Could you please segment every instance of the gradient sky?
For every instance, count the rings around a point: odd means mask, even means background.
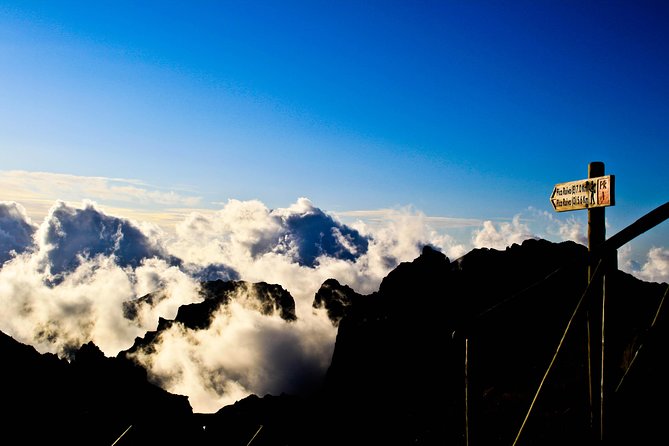
[[[0,175],[3,179],[0,199],[36,206],[54,199],[86,199],[148,215],[167,209],[217,208],[229,199],[258,199],[271,208],[285,207],[307,196],[319,208],[345,216],[374,215],[374,211],[407,207],[466,226],[486,220],[509,221],[519,214],[529,226],[538,213],[554,213],[548,199],[555,183],[586,178],[588,162],[603,161],[609,174],[616,174],[616,206],[606,209],[610,236],[669,199],[669,3],[661,1],[279,1],[146,2],[0,1]],[[634,242],[640,247],[669,246],[668,222]],[[555,214],[556,219],[586,219],[586,210]]]

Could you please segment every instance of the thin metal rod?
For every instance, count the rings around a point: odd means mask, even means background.
[[[589,319],[586,319],[587,345],[587,360],[588,382],[588,390],[589,412],[590,418],[589,423],[591,427],[594,423],[593,404],[593,387],[592,383],[593,377],[592,364],[591,341],[591,330],[590,323]]]
[[[590,289],[590,284],[588,284],[577,304],[569,320],[554,354],[544,374],[523,421],[513,443],[514,446],[516,445],[520,437],[541,390],[545,382],[548,375],[552,368],[561,349],[565,339],[574,319],[587,295],[588,295]],[[602,262],[600,259],[593,273],[593,278],[601,276],[600,267]]]
[[[600,337],[601,341],[600,350],[600,374],[599,372],[600,384],[599,388],[600,392],[599,398],[600,404],[600,411],[599,415],[600,425],[600,440],[604,440],[604,417],[605,395],[604,386],[605,374],[605,370],[604,366],[605,362],[605,320],[607,293],[607,281],[609,276],[605,276],[603,283],[604,288],[602,293],[601,308],[601,319],[600,324],[601,330]],[[604,258],[603,261],[607,264],[605,270],[609,270],[608,262]]]
[[[644,344],[642,343],[636,350],[633,357],[616,387],[614,392],[618,392],[629,371],[632,367],[636,359]],[[649,329],[653,328],[658,318],[666,298],[669,291],[669,285],[668,285],[662,297],[659,305],[652,322]]]
[[[246,446],[252,445],[251,444],[254,440],[260,431],[263,427],[263,425],[260,425],[260,426],[253,436],[249,441]]]
[[[132,425],[130,425],[117,439],[113,442],[111,446],[112,446],[116,445],[127,432],[131,429]]]
[[[464,391],[465,395],[465,445],[468,446],[469,444],[469,421],[468,416],[469,412],[468,401],[468,385],[469,387],[468,380],[468,338],[465,338],[465,352],[464,371],[465,387]]]

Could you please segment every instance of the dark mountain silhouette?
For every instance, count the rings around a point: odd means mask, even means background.
[[[428,246],[416,260],[400,264],[382,282],[377,292],[365,296],[330,278],[315,295],[314,307],[323,307],[338,330],[332,362],[319,392],[313,395],[252,395],[213,414],[193,414],[184,396],[173,395],[148,382],[146,372],[121,353],[108,359],[92,343],[84,346],[68,361],[40,353],[4,335],[0,336],[5,432],[15,432],[23,445],[58,441],[73,444],[110,444],[132,425],[117,445],[144,444],[215,445],[318,445],[364,444],[393,445],[484,445],[513,444],[549,364],[553,363],[516,444],[553,445],[590,443],[587,334],[586,304],[573,314],[587,286],[587,248],[573,242],[553,243],[543,240],[529,240],[504,250],[476,249],[454,262]],[[641,281],[616,269],[607,275],[604,372],[605,438],[645,445],[664,433],[669,391],[666,376],[667,317],[661,307],[668,285]],[[177,320],[190,327],[206,327],[211,315],[240,285],[257,287],[261,311],[279,311],[285,320],[295,320],[294,303],[289,293],[276,285],[217,281],[203,284],[204,301],[182,307],[174,321],[161,320],[158,329],[137,340],[132,349],[149,346],[155,334]],[[571,319],[559,353],[553,356]],[[130,305],[126,317],[134,315]]]
[[[129,362],[105,357],[95,345],[87,344],[77,351],[69,362],[48,354],[42,355],[31,347],[19,343],[0,332],[0,351],[3,359],[2,374],[2,423],[5,439],[14,438],[8,444],[43,444],[110,445],[132,424],[136,438],[152,439],[147,444],[170,444],[173,439],[187,440],[194,430],[192,424],[192,411],[185,397],[170,394],[148,382],[145,371]]]

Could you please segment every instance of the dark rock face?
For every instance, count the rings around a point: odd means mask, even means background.
[[[383,280],[378,292],[355,301],[345,316],[341,319],[331,366],[327,374],[324,392],[327,410],[335,409],[330,415],[346,428],[334,432],[335,443],[347,443],[356,438],[378,444],[409,444],[417,439],[424,442],[433,437],[445,439],[443,427],[455,415],[443,412],[443,402],[455,399],[452,371],[448,366],[451,347],[446,342],[451,333],[444,321],[455,316],[453,310],[462,306],[461,301],[450,298],[445,280],[452,264],[444,255],[426,247],[421,256],[412,262],[402,263]],[[355,404],[346,403],[355,400]]]
[[[331,421],[345,428],[336,430],[331,444],[347,443],[356,438],[384,444],[464,444],[465,434],[472,444],[512,444],[527,413],[534,396],[587,285],[587,248],[571,242],[556,244],[541,240],[529,240],[501,251],[478,248],[453,263],[428,247],[417,260],[401,264],[383,280],[378,293],[354,298],[341,319],[333,358],[324,388],[323,405]],[[644,347],[646,364],[635,364],[636,382],[629,373],[619,390],[615,391],[642,337],[646,335],[667,285],[645,283],[617,270],[607,277],[605,373],[606,435],[619,438],[648,440],[661,431],[660,419],[668,414],[667,409],[642,403],[649,393],[658,402],[669,396],[669,387],[658,373],[667,373],[659,344],[667,345],[666,321],[658,319]],[[587,345],[587,296],[574,318],[522,434],[523,444],[562,445],[590,438]],[[640,376],[654,377],[652,385]]]
[[[272,314],[277,311],[281,318],[287,321],[293,321],[297,319],[295,311],[295,303],[291,294],[279,285],[262,282],[252,283],[241,281],[230,281],[216,280],[203,283],[201,287],[200,293],[203,298],[201,302],[181,306],[174,320],[159,318],[157,330],[147,332],[142,338],[138,338],[129,350],[119,354],[133,353],[141,348],[148,352],[153,350],[152,344],[162,331],[166,330],[175,323],[180,323],[190,329],[207,329],[210,325],[212,316],[220,307],[228,304],[235,294],[241,292],[251,296],[255,300],[256,308],[263,314]],[[138,312],[138,306],[145,303],[150,305],[166,296],[160,291],[146,295],[137,301],[124,303],[124,316],[132,320]]]
[[[364,299],[349,286],[340,284],[336,279],[327,279],[316,293],[313,304],[313,308],[325,308],[329,318],[335,326],[338,326],[341,319],[346,315],[354,300]]]
[[[338,445],[347,444],[428,445],[513,444],[550,363],[551,367],[517,444],[540,446],[590,443],[587,334],[587,249],[580,244],[530,240],[503,250],[476,249],[454,262],[427,246],[415,261],[402,263],[384,279],[377,292],[364,296],[330,278],[314,297],[314,307],[325,308],[338,333],[332,361],[321,391],[311,397],[253,395],[213,414],[192,414],[184,397],[171,395],[148,383],[145,371],[124,358],[124,351],[116,358],[105,358],[92,343],[74,353],[69,363],[51,355],[43,355],[4,336],[0,336],[5,425],[20,428],[28,444],[61,441],[78,444],[111,444],[129,425],[133,426],[118,444],[181,444],[197,445],[236,444],[269,445]],[[605,437],[633,444],[650,444],[663,435],[669,389],[666,355],[669,321],[663,301],[668,285],[644,282],[615,269],[606,276],[604,385],[605,401]],[[174,321],[161,320],[158,331],[176,321],[195,328],[207,327],[212,311],[227,303],[240,283],[217,281],[205,285],[203,302],[182,307]],[[277,285],[255,284],[259,311],[280,311],[285,320],[294,320],[294,301]],[[150,344],[152,332],[134,346]],[[45,429],[29,429],[36,424]]]
[[[89,344],[82,347],[69,363],[50,354],[41,355],[31,347],[19,343],[0,332],[0,353],[3,358],[0,379],[2,383],[3,407],[2,424],[8,435],[18,444],[72,444],[77,445],[112,444],[131,424],[136,427],[129,431],[125,444],[177,444],[169,442],[178,439],[185,441],[194,429],[192,412],[186,397],[170,394],[147,382],[145,371],[126,361],[105,357],[95,345]],[[172,426],[169,434],[163,427],[166,423]]]
[[[297,319],[295,311],[295,302],[291,294],[279,285],[262,282],[256,283],[249,283],[242,281],[229,281],[218,280],[203,283],[200,294],[205,298],[202,302],[186,305],[179,308],[175,321],[184,324],[187,328],[196,329],[205,329],[209,327],[212,315],[221,305],[227,305],[236,293],[245,293],[251,296],[256,301],[258,310],[263,314],[268,315],[278,312],[281,318],[287,321],[293,321]]]
[[[32,347],[20,343],[0,332],[0,354],[3,360],[0,369],[0,382],[2,386],[2,425],[5,429],[9,428],[21,438],[20,444],[38,444],[48,436],[43,432],[56,432],[60,425],[53,415],[69,410],[72,406],[67,376],[68,363],[51,354],[41,355]],[[39,430],[32,426],[36,424]]]
[[[268,315],[278,312],[281,318],[287,321],[296,321],[295,303],[291,294],[278,284],[269,284],[264,282],[252,283],[241,281],[225,281],[221,279],[202,283],[200,291],[203,300],[197,303],[186,305],[179,308],[175,321],[182,323],[187,327],[193,329],[205,329],[209,326],[212,314],[222,305],[227,305],[237,293],[244,293],[254,299],[258,309],[263,314]],[[136,318],[140,305],[154,305],[166,298],[162,291],[156,291],[137,300],[124,303],[124,316],[131,320]]]
[[[3,426],[14,426],[21,444],[65,443],[79,445],[110,445],[123,434],[121,445],[174,444],[207,444],[200,420],[196,420],[186,397],[169,393],[149,382],[146,371],[128,358],[127,354],[141,348],[151,349],[152,343],[162,330],[177,322],[193,329],[207,328],[213,312],[230,301],[237,292],[244,292],[255,300],[255,308],[266,315],[276,312],[286,321],[296,320],[294,299],[280,285],[221,280],[204,283],[201,290],[204,300],[200,303],[182,306],[174,320],[160,319],[157,329],[136,340],[131,350],[121,352],[114,358],[107,358],[92,342],[69,354],[69,362],[50,354],[41,355],[33,348],[19,343],[0,332],[0,354],[5,365],[0,370],[4,408]],[[154,303],[165,297],[158,291],[144,297],[138,302],[128,303],[124,308],[124,315],[131,319],[137,316],[137,305]]]

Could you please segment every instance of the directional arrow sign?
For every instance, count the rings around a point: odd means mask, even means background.
[[[550,199],[555,211],[559,212],[597,207],[611,206],[615,205],[615,175],[604,176],[556,184],[551,195]]]

